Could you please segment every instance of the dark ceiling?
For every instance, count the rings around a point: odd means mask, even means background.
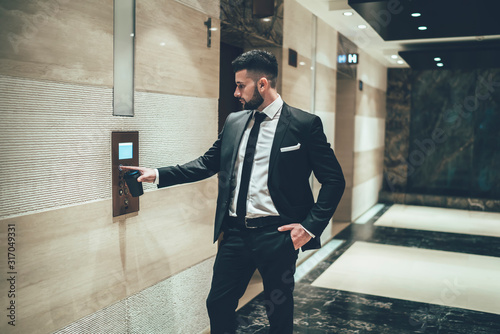
[[[443,69],[472,68],[481,67],[485,68],[500,67],[500,40],[483,40],[485,36],[500,35],[500,0],[390,0],[386,1],[360,0],[349,0],[349,5],[365,19],[385,41],[402,41],[409,40],[407,50],[399,52],[401,56],[413,69],[435,69],[437,63],[433,58],[438,57],[442,58]],[[478,37],[476,42],[448,42],[432,43],[432,39],[441,38]],[[416,39],[429,39],[429,43],[415,45],[410,42]],[[413,17],[411,13],[421,13],[419,17]],[[419,30],[419,27],[427,27],[427,30]]]
[[[499,41],[484,41],[480,42],[473,42],[451,43],[437,45],[412,45],[412,49],[405,51],[400,51],[399,54],[408,64],[412,69],[436,69],[438,63],[443,64],[442,69],[457,69],[496,68],[500,67],[500,45]],[[435,58],[441,59],[436,62]]]
[[[457,37],[472,36],[500,35],[500,1],[496,0],[395,0],[383,1],[349,0],[349,5],[361,15],[380,35],[385,41],[430,38]],[[418,26],[426,26],[428,30],[422,31],[418,30]],[[421,17],[412,17],[411,13],[420,13]]]

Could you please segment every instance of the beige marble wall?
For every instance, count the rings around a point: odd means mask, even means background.
[[[220,1],[218,0],[174,0],[176,1],[190,7],[195,9],[200,12],[204,13],[210,16],[211,17],[216,18],[220,17],[220,11],[221,13],[220,6]]]
[[[353,184],[358,185],[377,176],[383,175],[384,146],[381,147],[376,149],[366,151],[356,152],[354,154],[354,175]]]
[[[285,1],[284,20],[283,59],[283,95],[289,103],[303,109],[313,112],[335,112],[336,76],[336,53],[337,35],[336,31],[320,19],[316,19],[316,69],[312,68],[313,30],[313,14],[295,1]],[[298,64],[296,68],[288,65],[288,48],[298,51]],[[315,92],[315,110],[311,111],[311,96],[312,74],[313,69],[316,73]]]
[[[288,48],[284,48],[283,53],[283,67],[282,90],[282,96],[284,100],[288,104],[306,111],[310,111],[311,107],[311,82],[312,78],[311,71],[311,60],[298,53],[298,63],[303,62],[306,64],[302,65],[295,67],[288,65]]]
[[[336,64],[337,42],[337,32],[322,20],[318,18],[316,22],[317,31],[316,42],[316,62],[315,75],[316,79],[315,86],[315,108],[314,113],[322,119],[326,136],[329,142],[335,147],[335,139],[336,97],[337,81]]]
[[[336,154],[343,171],[346,182],[346,188],[336,213],[334,219],[342,221],[351,221],[352,209],[352,192],[354,176],[354,138],[355,120],[356,80],[351,78],[338,78],[337,82],[336,119],[335,132]]]
[[[295,107],[308,111],[311,109],[311,82],[312,78],[311,69],[311,58],[312,46],[311,42],[312,32],[312,20],[313,14],[299,4],[294,0],[284,0],[284,7],[283,49],[282,62],[283,66],[282,87],[282,98],[289,104]],[[297,67],[288,66],[288,58],[289,48],[298,52]],[[301,61],[305,65],[300,65]]]
[[[16,289],[17,327],[7,329],[5,320],[0,323],[0,333],[49,333],[135,293],[214,255],[216,248],[212,243],[216,188],[216,179],[159,190],[146,185],[138,213],[113,219],[111,211],[110,150],[111,131],[140,130],[140,163],[152,167],[185,162],[203,153],[216,138],[219,60],[219,31],[212,32],[212,49],[206,46],[206,14],[173,0],[154,1],[137,0],[135,117],[112,117],[113,60],[113,0],[96,1],[43,0],[39,1],[1,1],[0,9],[0,113],[4,122],[0,137],[0,150],[5,166],[16,169],[21,167],[28,176],[16,183],[3,184],[0,190],[2,205],[0,212],[0,244],[6,245],[7,224],[16,225],[16,269],[18,273]],[[0,291],[7,291],[7,280],[1,280]],[[7,305],[7,295],[1,294],[1,305]],[[212,26],[219,27],[218,18],[212,18]],[[2,272],[7,272],[5,261],[0,264]],[[197,305],[203,312],[205,305]]]
[[[62,82],[80,83],[94,85],[113,86],[113,0],[70,1],[66,0],[45,0],[43,1],[1,1],[0,6],[0,74],[21,77],[51,80]]]
[[[315,58],[316,64],[310,69],[314,71],[315,80],[314,95],[314,109],[312,112],[321,118],[323,124],[323,128],[328,141],[335,150],[336,102],[336,86],[337,82],[336,63],[337,32],[319,18],[313,21],[316,26],[316,37]],[[313,182],[313,193],[317,196],[321,185],[314,177]],[[336,222],[337,215],[334,219]]]
[[[383,118],[373,117],[360,116],[356,115],[355,118],[354,141],[354,151],[357,152],[367,151],[380,148],[384,146],[385,122]]]
[[[45,0],[41,1],[11,2],[0,4],[0,74],[39,79],[113,87],[113,0],[102,1],[92,0],[79,2],[63,0]],[[207,48],[207,30],[204,23],[209,16],[174,0],[149,1],[139,0],[136,3],[136,22],[135,85],[137,90],[150,91],[190,96],[218,98],[218,68],[219,54],[220,30],[212,31],[212,48]],[[212,27],[219,28],[220,22],[217,17],[212,17]]]
[[[284,0],[283,44],[284,51],[286,51],[290,48],[294,49],[300,55],[308,59],[311,59],[312,53],[311,43],[313,14],[295,0]]]
[[[323,111],[335,113],[336,109],[336,82],[337,84],[336,75],[336,70],[332,68],[317,62],[316,65],[316,75],[315,98],[315,107],[316,111]]]
[[[337,69],[337,53],[338,33],[332,27],[318,17],[317,22],[317,37],[316,58],[316,62],[323,65],[335,70]]]
[[[145,193],[140,199],[140,212],[112,219],[111,200],[101,201],[7,219],[1,220],[0,244],[6,245],[7,224],[14,224],[16,231],[16,269],[18,273],[16,290],[17,324],[15,328],[7,328],[4,320],[0,325],[1,333],[48,333],[63,327],[80,318],[112,304],[214,255],[217,247],[212,244],[215,199],[212,195],[216,188],[216,179],[212,178],[188,187],[182,186]],[[0,265],[2,272],[8,272],[5,260]],[[0,289],[7,291],[6,281],[2,279]],[[6,295],[2,294],[2,304],[6,305]]]
[[[208,19],[207,15],[174,0],[136,0],[136,35],[135,84],[136,90],[156,92],[179,95],[218,98],[219,94],[219,75],[220,23],[219,19],[212,17],[212,27],[219,29],[212,32],[212,48],[207,48],[207,28],[203,23]]]
[[[351,214],[353,220],[361,215],[378,201],[378,194],[382,186],[383,172],[383,161],[386,108],[387,68],[379,63],[363,50],[359,50],[360,62],[357,68],[357,80],[363,81],[363,90],[356,89],[355,108],[354,151],[354,164],[352,208]]]
[[[384,66],[369,54],[362,49],[358,50],[360,62],[357,66],[358,73],[357,71],[358,80],[361,80],[368,85],[374,88],[381,90],[385,92],[387,89],[387,68]]]
[[[356,113],[358,116],[373,117],[385,119],[386,115],[386,89],[378,88],[372,86],[367,82],[363,81],[363,91],[358,94],[356,98]]]

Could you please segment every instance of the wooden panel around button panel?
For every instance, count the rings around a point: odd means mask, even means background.
[[[125,172],[119,169],[119,165],[135,166],[139,165],[139,155],[138,131],[133,132],[112,132],[112,187],[113,209],[113,217],[139,211],[139,197],[132,197],[132,196],[124,179]],[[119,144],[132,144],[132,156],[120,156]]]

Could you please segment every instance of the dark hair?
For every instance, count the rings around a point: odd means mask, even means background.
[[[252,50],[242,54],[235,59],[232,63],[234,73],[245,69],[250,72],[254,72],[260,76],[265,76],[268,80],[272,88],[275,88],[278,74],[278,65],[275,55],[267,51],[261,50]]]

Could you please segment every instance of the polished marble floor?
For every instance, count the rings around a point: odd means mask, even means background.
[[[296,278],[294,326],[294,333],[339,333],[352,334],[375,333],[492,334],[500,334],[500,236],[497,229],[500,224],[500,214],[396,205],[394,206],[378,206],[379,210],[356,224],[352,224],[335,237],[323,252],[314,257],[319,261],[315,266],[306,261],[298,268]],[[238,333],[267,333],[268,325],[261,293],[238,311],[240,322]]]
[[[487,236],[500,237],[500,214],[491,212],[470,211],[432,207],[426,207],[395,204],[376,221],[375,226],[381,226],[424,230]]]

